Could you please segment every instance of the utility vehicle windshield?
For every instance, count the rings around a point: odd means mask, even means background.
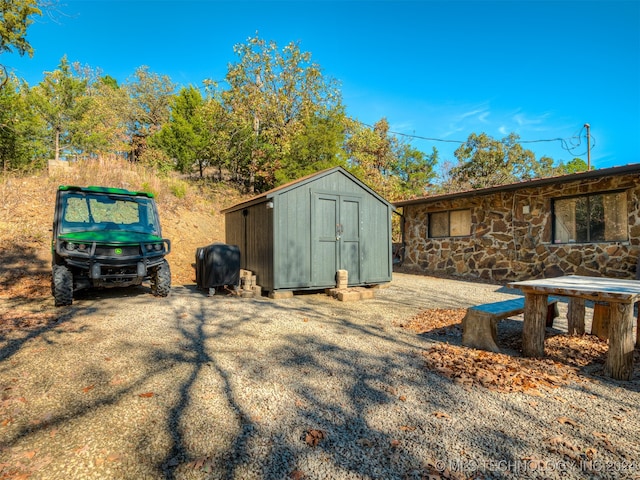
[[[118,230],[159,235],[160,232],[153,201],[149,198],[119,195],[99,194],[76,192],[67,192],[63,197],[61,224],[60,228],[62,233],[103,230]]]

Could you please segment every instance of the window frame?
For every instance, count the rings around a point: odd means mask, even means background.
[[[428,216],[427,237],[431,239],[450,238],[460,238],[467,237],[471,236],[472,225],[471,218],[471,208],[461,208],[459,209],[455,209],[429,212]],[[468,232],[461,235],[452,235],[451,232],[452,231],[451,224],[451,214],[455,212],[465,212],[463,211],[469,212],[468,220],[469,224]],[[444,214],[447,213],[447,235],[432,235],[432,215],[437,214]]]
[[[630,238],[628,219],[629,212],[628,203],[628,195],[626,189],[586,193],[561,197],[552,198],[551,207],[552,236],[551,240],[554,245],[591,244],[628,242]],[[613,239],[591,240],[592,231],[590,222],[586,227],[588,239],[581,241],[561,241],[557,236],[557,219],[556,202],[582,198],[587,200],[587,205],[591,205],[590,204],[590,198],[599,196],[604,198],[606,196],[624,194],[625,211],[624,213],[626,220],[625,226],[626,234],[624,239]],[[602,222],[606,233],[606,219],[603,212]],[[591,207],[589,206],[587,213],[587,218],[591,220]],[[573,222],[577,223],[574,217]]]

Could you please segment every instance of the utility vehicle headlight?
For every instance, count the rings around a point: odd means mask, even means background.
[[[85,244],[79,244],[78,246],[78,250],[81,251],[86,251],[87,247],[87,245]]]
[[[154,250],[157,251],[161,251],[163,249],[163,245],[161,244],[155,244],[154,246]]]
[[[75,244],[72,242],[67,242],[65,246],[67,250],[68,250],[72,251],[76,249],[76,244]]]

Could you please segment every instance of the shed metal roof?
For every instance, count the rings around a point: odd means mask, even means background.
[[[338,166],[323,170],[300,178],[274,188],[249,199],[222,210],[220,213],[224,214],[230,212],[246,208],[268,200],[277,195],[315,180],[324,176],[330,175],[335,172],[340,172],[349,178],[378,199],[388,205],[394,208],[393,204],[385,199],[342,167]]]

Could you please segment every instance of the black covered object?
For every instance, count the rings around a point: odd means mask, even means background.
[[[240,281],[240,252],[238,246],[220,243],[216,243],[208,246],[197,248],[196,255],[196,282],[198,288],[210,288],[228,285],[239,285]]]

